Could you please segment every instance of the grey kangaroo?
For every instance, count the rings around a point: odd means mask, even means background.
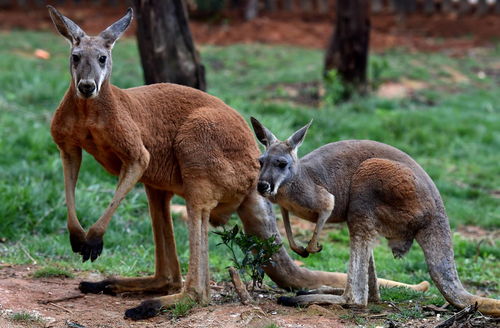
[[[500,301],[473,295],[466,291],[459,280],[455,265],[449,223],[441,197],[431,178],[409,155],[389,145],[367,140],[348,140],[327,144],[299,159],[296,152],[304,139],[310,123],[297,131],[285,141],[280,141],[255,118],[250,118],[258,140],[266,147],[265,152],[259,159],[261,167],[257,187],[259,193],[281,207],[288,237],[292,248],[302,255],[321,250],[317,243],[318,235],[326,222],[347,222],[350,236],[350,257],[346,287],[342,295],[327,295],[313,294],[290,297],[282,297],[277,301],[285,305],[305,305],[313,303],[330,304],[352,304],[366,306],[368,301],[378,301],[379,295],[373,253],[373,244],[378,234],[384,236],[395,257],[401,257],[407,253],[415,238],[423,250],[431,277],[447,301],[459,308],[478,302],[480,312],[500,317]],[[293,241],[288,219],[288,211],[302,218],[317,223],[313,236],[306,249],[297,247]]]

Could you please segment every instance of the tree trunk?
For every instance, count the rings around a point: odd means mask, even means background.
[[[137,25],[137,36],[140,55],[146,84],[165,82],[175,83],[197,88],[201,90],[206,90],[205,73],[204,67],[201,63],[193,42],[188,23],[187,12],[182,0],[133,0],[136,13]]]
[[[336,25],[327,49],[325,59],[324,76],[327,77],[329,71],[336,70],[341,80],[345,90],[342,98],[348,98],[354,90],[359,93],[365,93],[367,90],[367,67],[370,31],[369,0],[337,0],[336,11]]]
[[[247,0],[246,6],[245,7],[244,14],[245,20],[249,21],[254,19],[257,17],[258,13],[258,7],[259,5],[258,0]]]

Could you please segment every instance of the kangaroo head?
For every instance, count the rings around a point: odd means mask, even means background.
[[[120,37],[130,24],[132,17],[132,8],[128,9],[126,15],[104,30],[97,36],[88,36],[78,25],[68,18],[63,15],[52,6],[48,6],[49,13],[54,24],[59,33],[71,43],[70,70],[77,96],[84,99],[97,97],[103,82],[109,79],[112,67],[111,52],[113,46],[116,40]]]
[[[266,147],[265,151],[259,159],[260,165],[260,172],[257,187],[258,192],[265,197],[275,196],[279,188],[296,174],[299,166],[299,160],[297,154],[297,149],[301,144],[312,121],[305,126],[298,130],[285,141],[278,140],[271,131],[266,128],[256,119],[251,116],[251,121],[253,128],[258,140]]]

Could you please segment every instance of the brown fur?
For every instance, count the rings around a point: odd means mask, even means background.
[[[343,296],[307,295],[281,299],[283,303],[291,305],[317,303],[345,303],[366,305],[368,300],[378,300],[379,296],[373,254],[373,244],[378,235],[384,236],[396,257],[401,257],[409,250],[414,239],[421,245],[433,280],[448,302],[460,308],[478,302],[480,312],[500,317],[500,301],[471,295],[463,287],[456,272],[448,220],[440,194],[429,176],[410,156],[391,146],[368,140],[350,140],[332,143],[319,148],[299,160],[296,154],[309,125],[299,130],[286,141],[280,141],[256,120],[251,118],[257,136],[266,147],[266,152],[260,157],[261,169],[258,185],[260,192],[282,208],[285,226],[292,250],[304,256],[322,249],[316,246],[316,239],[325,222],[347,222],[351,241],[351,249],[347,285]],[[287,217],[289,211],[307,220],[318,223],[307,249],[296,246]],[[328,194],[336,200],[328,202]]]
[[[264,238],[278,234],[270,204],[256,193],[255,185],[258,174],[257,159],[259,152],[248,126],[239,114],[220,100],[201,91],[174,84],[157,84],[123,90],[112,85],[109,81],[111,47],[130,22],[132,11],[97,37],[87,37],[80,28],[53,8],[48,7],[57,29],[72,43],[72,51],[78,51],[81,56],[79,63],[71,60],[72,77],[70,86],[55,113],[51,124],[51,133],[60,151],[63,164],[70,239],[74,251],[82,254],[84,260],[95,260],[101,253],[104,233],[116,208],[137,182],[143,182],[148,197],[155,244],[155,274],[149,277],[137,278],[113,278],[98,282],[82,282],[79,287],[83,292],[108,293],[151,291],[172,294],[143,302],[140,306],[127,311],[126,316],[137,320],[157,314],[162,306],[167,306],[187,297],[206,303],[209,299],[208,245],[208,222],[219,225],[227,222],[231,213],[237,211],[248,233]],[[77,219],[74,194],[80,166],[82,148],[91,154],[109,173],[118,176],[118,184],[114,197],[101,217],[86,233]],[[346,274],[317,272],[298,267],[283,248],[272,258],[277,265],[265,267],[266,273],[283,288],[313,288],[325,285],[336,287],[345,286]],[[184,287],[182,283],[169,207],[171,198],[175,194],[185,197],[187,209],[190,251],[189,268]],[[94,82],[97,91],[86,93],[79,89],[82,80]],[[428,288],[425,283],[413,286],[380,279],[379,284],[402,285],[419,290]],[[96,62],[103,52],[109,56],[106,66]],[[101,84],[100,77],[107,72]]]

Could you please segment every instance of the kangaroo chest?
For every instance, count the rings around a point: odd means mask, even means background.
[[[81,148],[90,154],[110,173],[114,175],[118,175],[120,171],[122,163],[117,153],[118,153],[111,144],[106,139],[103,134],[99,129],[87,127],[78,132],[78,140]]]
[[[276,195],[275,201],[282,207],[288,211],[301,218],[311,222],[317,222],[320,214],[325,213],[329,216],[327,222],[340,222],[345,221],[345,217],[340,213],[342,212],[337,206],[335,196],[319,185],[315,185],[305,189],[295,188],[291,188],[291,190],[283,190]]]

